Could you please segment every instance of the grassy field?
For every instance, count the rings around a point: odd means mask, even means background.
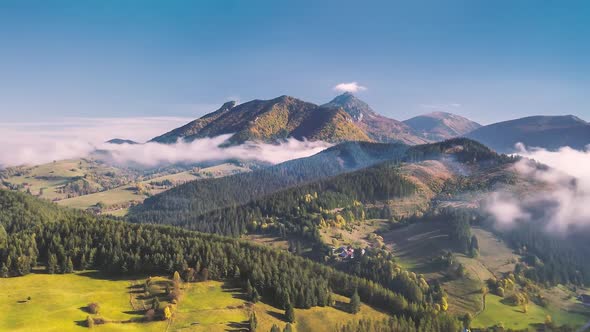
[[[57,204],[79,209],[87,209],[101,202],[109,206],[129,205],[131,203],[142,202],[147,196],[136,192],[134,184],[128,184],[108,190],[91,194],[60,200]],[[173,174],[169,174],[140,181],[143,185],[148,186],[153,182],[159,182],[168,180],[175,184],[180,184],[194,180],[225,176],[241,172],[249,171],[248,169],[228,163],[200,169],[197,171],[186,171]],[[118,216],[124,216],[127,212],[129,208],[125,207],[107,211],[106,213]],[[154,188],[150,190],[150,194],[155,195],[167,189],[161,188]]]
[[[493,326],[500,323],[506,328],[518,329],[531,328],[536,324],[541,324],[545,321],[545,317],[549,314],[552,318],[554,323],[558,325],[569,324],[573,326],[580,326],[590,320],[590,316],[574,313],[567,312],[553,307],[544,308],[532,303],[530,303],[526,314],[521,307],[515,307],[504,304],[500,301],[504,298],[491,294],[486,295],[486,309],[473,320],[472,327],[486,327]]]
[[[89,303],[98,302],[101,306],[101,315],[109,319],[118,320],[126,320],[139,316],[134,314],[130,302],[129,287],[136,279],[112,280],[94,272],[84,272],[76,274],[58,275],[32,274],[22,277],[3,279],[0,285],[0,291],[3,295],[0,299],[0,311],[3,317],[0,321],[0,331],[88,331],[88,328],[81,325],[88,314],[81,309]],[[129,331],[140,330],[138,324],[110,324],[104,326],[104,331]],[[162,331],[166,327],[166,322],[159,322],[148,325],[142,324],[142,330]]]
[[[507,328],[528,328],[535,324],[544,323],[546,315],[550,315],[557,324],[570,324],[579,326],[590,320],[590,310],[572,300],[572,292],[562,287],[555,287],[544,290],[544,295],[549,302],[548,308],[544,308],[531,303],[526,314],[522,312],[522,307],[515,307],[502,303],[500,297],[487,294],[485,311],[483,309],[481,289],[487,279],[494,277],[501,278],[503,274],[514,270],[515,263],[520,259],[505,243],[497,238],[489,231],[476,227],[472,227],[472,233],[477,236],[480,248],[480,256],[474,259],[459,253],[454,254],[456,260],[466,268],[467,278],[451,279],[440,272],[440,267],[434,265],[431,259],[443,251],[456,249],[454,244],[443,229],[444,224],[437,222],[430,223],[418,223],[388,232],[383,235],[386,245],[393,251],[404,266],[415,272],[424,274],[428,280],[438,279],[449,296],[449,311],[458,315],[469,311],[476,316],[472,327],[488,327],[501,323]]]
[[[100,316],[113,321],[123,321],[142,316],[143,305],[134,292],[145,280],[144,275],[133,278],[115,279],[94,271],[63,275],[32,274],[22,277],[2,279],[0,287],[0,331],[89,331],[83,324],[88,314],[83,309],[89,303],[96,302],[100,304]],[[109,323],[93,328],[99,331],[216,331],[238,330],[244,327],[252,311],[256,313],[260,331],[269,331],[274,323],[283,328],[286,323],[283,316],[284,311],[260,302],[253,305],[247,303],[241,290],[226,283],[214,281],[196,283],[183,283],[183,293],[171,320],[146,323]],[[353,319],[366,318],[382,319],[388,316],[363,304],[360,313],[353,315],[346,311],[348,299],[335,294],[336,307],[295,309],[296,321],[294,326],[298,332],[311,331],[330,331],[338,324],[343,324]]]
[[[37,195],[42,191],[41,197],[50,200],[66,198],[64,194],[57,193],[54,189],[71,181],[76,178],[84,176],[90,167],[90,164],[84,160],[62,160],[64,161],[55,162],[27,168],[22,168],[23,172],[2,179],[10,184],[21,185],[23,191],[28,189],[33,194]]]
[[[30,193],[41,198],[57,202],[62,205],[80,209],[87,209],[101,202],[114,207],[107,209],[109,214],[120,215],[126,215],[128,204],[141,202],[147,197],[143,194],[136,193],[134,185],[137,181],[149,189],[149,193],[154,195],[170,188],[149,185],[153,182],[171,181],[173,186],[194,180],[218,177],[249,171],[251,169],[230,163],[184,171],[180,168],[167,169],[156,172],[138,170],[112,166],[92,159],[78,159],[74,160],[63,160],[35,166],[27,166],[15,167],[0,171],[1,186]],[[72,191],[72,186],[85,187],[84,191]],[[88,191],[95,192],[91,194],[79,195]],[[66,185],[69,189],[63,190]]]

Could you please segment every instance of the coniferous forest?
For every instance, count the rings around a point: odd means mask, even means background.
[[[85,213],[64,209],[22,194],[1,190],[0,195],[2,230],[2,246],[0,256],[3,276],[27,275],[36,264],[44,265],[49,273],[68,273],[83,269],[97,269],[116,274],[135,273],[170,273],[174,271],[185,273],[191,269],[212,279],[236,278],[255,287],[258,293],[278,306],[284,306],[286,301],[299,308],[329,305],[331,292],[350,296],[356,289],[362,301],[400,317],[409,317],[416,321],[458,323],[435,310],[435,304],[424,301],[424,297],[415,297],[411,300],[400,294],[408,292],[401,288],[386,288],[366,279],[354,276],[285,252],[229,238],[193,232],[167,226],[141,225],[95,217]]]

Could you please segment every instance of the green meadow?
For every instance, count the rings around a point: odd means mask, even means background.
[[[138,302],[135,292],[137,285],[144,284],[145,276],[139,276],[132,278],[112,278],[97,271],[86,271],[72,274],[57,275],[39,274],[35,273],[20,277],[2,279],[0,283],[0,291],[3,295],[0,299],[0,331],[15,331],[19,332],[40,331],[90,331],[84,324],[88,314],[84,308],[90,303],[97,302],[100,306],[100,316],[111,322],[101,325],[96,325],[92,330],[101,331],[220,331],[245,329],[249,317],[252,312],[256,313],[259,331],[269,331],[274,323],[283,328],[286,324],[283,310],[261,302],[254,304],[245,301],[242,290],[227,283],[212,281],[183,284],[181,297],[175,309],[171,320],[145,323],[122,323],[129,320],[143,316],[143,303]],[[332,307],[317,307],[309,309],[295,309],[296,321],[294,325],[296,331],[330,331],[336,326],[354,319],[365,318],[384,319],[387,315],[363,304],[360,313],[353,315],[347,312],[348,298],[335,295],[336,305]]]

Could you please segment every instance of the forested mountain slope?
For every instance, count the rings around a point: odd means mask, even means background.
[[[28,274],[36,264],[44,265],[49,273],[69,273],[75,270],[94,268],[117,274],[136,273],[171,273],[178,270],[184,274],[190,267],[212,279],[236,278],[255,287],[260,294],[278,306],[289,304],[302,308],[330,305],[330,292],[349,295],[356,290],[363,301],[384,310],[393,315],[402,315],[422,324],[427,322],[440,327],[437,331],[457,330],[458,322],[442,314],[437,314],[433,300],[438,301],[440,297],[429,296],[429,302],[423,296],[415,301],[409,301],[394,291],[405,292],[400,283],[386,288],[364,279],[346,274],[285,252],[228,238],[192,232],[176,228],[148,225],[136,225],[95,217],[84,213],[67,210],[22,194],[0,190],[0,261],[2,276],[18,276]],[[405,285],[414,285],[426,292],[437,292],[417,279],[410,279]]]
[[[384,160],[398,160],[402,158],[408,147],[402,144],[389,144],[362,142],[346,142],[328,149],[311,157],[294,160],[277,165],[247,173],[216,179],[205,180],[198,182],[191,182],[150,198],[130,211],[130,220],[135,221],[160,223],[164,220],[178,219],[181,215],[199,215],[217,209],[234,205],[241,205],[253,199],[299,184],[336,175],[369,166]]]
[[[466,139],[455,139],[443,142],[411,147],[395,144],[391,144],[345,143],[314,156],[285,163],[271,168],[221,179],[187,184],[153,197],[133,209],[130,218],[132,222],[181,225],[190,229],[235,236],[243,234],[249,222],[270,213],[260,206],[268,203],[258,199],[278,191],[307,182],[317,181],[293,190],[283,196],[279,195],[269,199],[276,202],[269,205],[284,204],[297,205],[297,201],[304,195],[317,193],[322,197],[333,190],[335,197],[331,197],[332,202],[321,208],[326,209],[336,208],[334,200],[347,205],[355,201],[365,203],[388,200],[414,193],[417,184],[400,174],[399,163],[410,164],[428,160],[445,160],[452,164],[459,163],[462,167],[483,165],[488,166],[506,162],[506,157],[498,155],[479,143]],[[337,174],[365,167],[378,160],[387,160],[385,164],[338,176]],[[251,209],[256,212],[242,210],[238,207],[251,201]]]

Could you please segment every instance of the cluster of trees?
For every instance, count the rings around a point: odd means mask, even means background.
[[[517,158],[498,154],[481,143],[465,138],[455,138],[446,141],[430,144],[420,145],[411,147],[407,152],[404,161],[414,162],[431,159],[438,159],[445,154],[449,154],[453,156],[456,161],[469,164],[478,163],[485,163],[489,166],[496,165],[509,162],[513,162]]]
[[[54,258],[57,266],[68,266],[71,260],[74,269],[94,268],[119,274],[128,272],[155,273],[170,273],[191,268],[202,273],[206,268],[208,277],[214,279],[237,278],[243,281],[249,280],[259,294],[273,304],[284,307],[288,304],[301,308],[329,305],[331,292],[351,296],[356,288],[362,301],[396,315],[404,315],[418,321],[423,317],[430,317],[436,312],[431,304],[421,301],[411,302],[401,294],[402,288],[395,292],[367,279],[360,278],[282,251],[229,238],[197,233],[177,228],[161,226],[132,224],[95,217],[91,215],[61,208],[19,193],[0,191],[0,220],[7,233],[7,245],[0,249],[0,264],[7,268],[7,275],[21,275],[29,272],[20,269],[20,262],[27,261],[29,268],[39,263],[46,265]],[[32,254],[29,250],[33,244],[36,248]]]
[[[420,332],[424,331],[435,332],[461,331],[462,323],[458,320],[447,316],[438,316],[428,316],[423,318],[418,322],[406,317],[394,317],[384,320],[373,320],[363,319],[356,321],[352,321],[342,326],[337,329],[338,332]]]
[[[498,232],[499,236],[503,238],[521,254],[525,257],[526,267],[520,266],[520,272],[527,278],[535,282],[553,285],[571,283],[577,285],[590,285],[590,266],[588,262],[588,252],[590,252],[590,245],[587,240],[589,235],[587,230],[582,229],[576,232],[562,236],[558,236],[547,232],[543,223],[522,223],[517,225],[508,232]]]
[[[471,233],[471,223],[480,223],[482,219],[481,214],[476,210],[471,209],[449,208],[444,208],[429,211],[420,217],[415,216],[408,218],[405,223],[422,222],[433,222],[444,223],[446,232],[448,233],[450,239],[454,242],[456,251],[475,257],[479,255],[479,243],[477,237]]]

